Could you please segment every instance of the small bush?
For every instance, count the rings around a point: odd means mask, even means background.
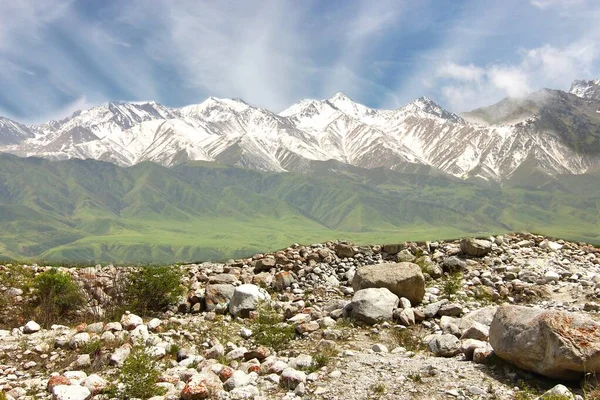
[[[7,397],[4,391],[0,391],[0,400],[7,400]]]
[[[71,321],[79,308],[85,304],[85,299],[82,292],[69,274],[63,273],[53,268],[36,276],[33,281],[33,288],[36,294],[34,303],[33,317],[38,322],[46,326],[66,321]]]
[[[124,385],[116,394],[119,399],[124,399],[137,398],[146,399],[151,397],[163,395],[165,393],[163,389],[154,385],[158,382],[160,374],[157,361],[152,358],[141,345],[133,348],[131,353],[124,363],[121,369],[121,381]]]
[[[443,295],[449,299],[453,299],[458,292],[462,287],[462,275],[460,272],[456,272],[449,275],[445,280],[443,284],[442,291]]]
[[[131,273],[128,279],[129,281],[125,288],[125,301],[127,308],[131,311],[142,315],[146,315],[150,313],[163,311],[169,306],[176,302],[179,297],[183,294],[183,289],[180,283],[181,275],[180,270],[174,267],[164,266],[159,267],[149,267],[143,268]]]
[[[391,335],[395,345],[403,347],[408,351],[416,352],[425,350],[426,346],[423,344],[420,332],[421,328],[412,327],[410,328],[396,328],[391,331]]]
[[[417,373],[411,373],[406,376],[414,382],[417,383],[422,383],[423,381],[421,374]]]
[[[294,339],[295,335],[295,330],[294,326],[285,323],[282,316],[267,303],[261,303],[257,309],[258,316],[253,324],[251,330],[255,333],[254,338],[257,343],[264,346],[270,347],[277,351],[284,349],[290,341]]]

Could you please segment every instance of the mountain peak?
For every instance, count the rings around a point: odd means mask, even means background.
[[[353,100],[348,97],[348,96],[341,92],[337,92],[330,98],[327,100],[333,103],[342,101],[347,102],[353,102]]]
[[[418,114],[426,114],[430,115],[457,123],[463,123],[465,122],[462,118],[455,114],[445,109],[435,102],[429,98],[425,96],[421,96],[407,105],[400,109],[406,111]]]
[[[600,79],[595,79],[593,80],[575,80],[572,84],[569,92],[579,97],[583,98],[596,100],[600,100]]]

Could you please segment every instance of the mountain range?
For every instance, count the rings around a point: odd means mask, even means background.
[[[576,80],[568,92],[545,89],[521,98],[507,98],[496,104],[459,115],[446,110],[425,96],[395,110],[376,110],[357,103],[340,92],[326,100],[303,100],[277,114],[266,109],[250,105],[239,99],[220,99],[212,97],[200,104],[171,109],[155,102],[138,103],[114,102],[78,112],[67,118],[38,125],[25,125],[0,117],[0,151],[28,157],[35,156],[54,160],[91,159],[113,163],[120,166],[130,166],[149,161],[170,167],[191,161],[207,161],[271,172],[308,172],[312,162],[331,160],[361,168],[385,168],[401,171],[411,171],[425,167],[463,179],[480,179],[489,182],[506,182],[534,169],[550,175],[580,174],[596,170],[600,167],[600,81]]]
[[[26,261],[45,260],[71,262],[160,263],[227,259],[280,248],[295,242],[310,243],[338,238],[364,243],[384,243],[475,236],[522,230],[600,244],[600,81],[575,81],[569,92],[546,89],[458,115],[423,97],[395,110],[377,110],[358,104],[339,92],[328,100],[303,100],[278,114],[237,99],[210,98],[201,104],[172,109],[156,103],[113,102],[76,113],[66,119],[28,126],[0,117],[0,259]]]

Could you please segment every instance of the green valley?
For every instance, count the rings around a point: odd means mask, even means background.
[[[428,170],[405,168],[403,172],[386,169],[363,169],[334,162],[315,162],[310,165],[310,174],[261,172],[210,163],[192,162],[168,168],[152,163],[143,163],[127,168],[92,160],[51,161],[0,154],[0,258],[24,261],[159,263],[227,259],[284,247],[294,242],[309,243],[335,239],[344,239],[366,244],[418,240],[430,240],[523,230],[596,243],[600,242],[600,177],[595,175],[551,177],[547,176],[523,177],[504,187],[478,182],[469,182]]]

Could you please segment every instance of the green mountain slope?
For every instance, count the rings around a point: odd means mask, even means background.
[[[183,164],[170,169],[148,162],[124,169],[104,162],[74,160],[55,162],[0,154],[0,259],[69,261],[79,262],[156,263],[224,259],[282,247],[294,242],[308,243],[338,238],[353,240],[360,243],[436,239],[519,230],[529,230],[567,238],[599,242],[600,189],[600,177],[596,175],[548,177],[541,188],[529,183],[531,179],[523,179],[504,189],[465,182],[442,174],[414,173],[381,169],[365,170],[329,162],[311,162],[311,174],[269,173],[198,162]]]

